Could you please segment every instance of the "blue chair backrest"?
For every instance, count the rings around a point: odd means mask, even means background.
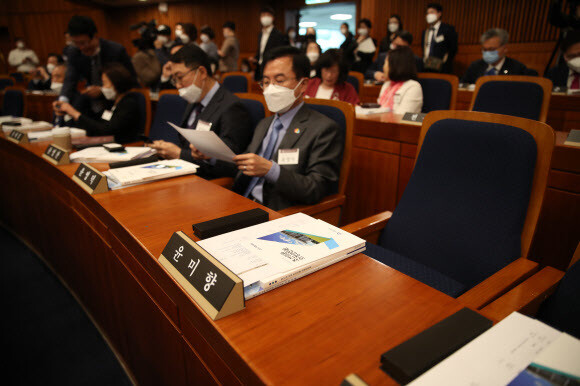
[[[538,120],[540,116],[544,93],[542,87],[536,83],[512,81],[490,81],[481,85],[474,104],[473,111],[477,111],[508,115],[520,117],[534,120]]]
[[[240,98],[242,102],[249,114],[252,121],[252,127],[255,128],[260,121],[265,118],[265,110],[263,104],[259,101],[251,99],[246,99]]]
[[[14,79],[18,82],[22,82],[24,81],[24,77],[22,73],[20,72],[13,72],[15,73],[10,73],[10,76],[15,78]]]
[[[24,105],[24,93],[20,90],[11,89],[5,91],[2,109],[2,115],[10,115],[20,117],[23,115]]]
[[[346,118],[343,112],[338,108],[333,106],[325,105],[311,104],[307,104],[308,107],[322,114],[335,121],[346,134]]]
[[[249,88],[248,82],[246,77],[239,75],[231,75],[225,77],[222,84],[226,89],[232,93],[247,93]]]
[[[145,97],[142,93],[134,91],[127,93],[137,101],[139,110],[139,122],[140,134],[144,133],[146,129],[145,127],[147,118],[147,101]]]
[[[347,79],[345,80],[349,83],[354,87],[357,93],[359,93],[359,79],[351,75],[348,75]]]
[[[438,271],[462,284],[467,288],[472,287],[519,257],[521,252],[521,234],[526,216],[535,167],[537,149],[534,137],[524,130],[508,125],[453,119],[445,119],[434,123],[427,132],[413,171],[403,195],[379,240],[380,245]]]
[[[8,78],[0,78],[0,90],[4,90],[5,88],[10,86],[14,86],[14,82],[12,79]]]
[[[425,113],[438,110],[449,110],[452,93],[452,88],[451,83],[443,79],[419,78],[418,81],[422,87],[423,95],[423,103],[422,112]]]
[[[185,100],[178,95],[170,94],[165,94],[160,96],[157,107],[154,119],[150,130],[149,137],[154,140],[161,139],[179,145],[179,139],[177,131],[167,124],[168,121],[177,125],[181,124],[182,117],[185,111],[187,104]]]
[[[540,307],[538,311],[537,318],[559,330],[563,331],[580,339],[580,262],[576,262],[565,274],[554,294],[547,299]]]

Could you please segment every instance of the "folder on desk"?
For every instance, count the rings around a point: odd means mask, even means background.
[[[107,176],[108,185],[111,190],[120,189],[118,188],[133,186],[149,182],[195,173],[198,167],[198,165],[179,159],[172,160],[163,160],[147,164],[124,167],[111,169],[102,173]]]

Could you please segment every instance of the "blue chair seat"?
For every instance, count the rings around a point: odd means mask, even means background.
[[[414,278],[419,281],[448,295],[455,298],[466,291],[466,286],[439,272],[416,261],[410,259],[387,249],[367,242],[364,254],[398,271]]]

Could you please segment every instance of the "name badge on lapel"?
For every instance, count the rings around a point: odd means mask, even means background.
[[[279,149],[278,152],[278,159],[277,163],[280,165],[297,165],[299,160],[299,150],[298,148],[296,149]]]
[[[201,131],[210,131],[213,123],[200,120],[199,120],[196,126],[196,130]]]
[[[444,41],[444,35],[437,35],[439,36],[435,36],[434,40],[436,41],[434,42],[440,43]]]
[[[103,120],[110,121],[110,120],[112,117],[112,111],[108,110],[105,110],[102,115],[101,117]]]

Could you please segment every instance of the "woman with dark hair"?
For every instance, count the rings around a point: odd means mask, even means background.
[[[315,71],[314,67],[316,62],[319,58],[322,52],[320,45],[314,41],[307,41],[305,47],[305,51],[304,49],[305,54],[308,58],[311,65],[311,72],[310,77],[314,77],[315,75]]]
[[[122,65],[118,63],[110,63],[103,68],[102,81],[102,92],[106,99],[113,102],[113,107],[109,110],[105,110],[100,119],[93,119],[82,114],[68,103],[64,102],[59,102],[57,115],[69,114],[74,120],[77,127],[86,130],[88,136],[101,136],[114,135],[115,142],[120,143],[128,143],[136,140],[140,130],[138,117],[140,113],[137,101],[132,96],[127,94],[129,90],[135,86],[135,81],[130,72]]]
[[[205,51],[208,56],[212,62],[216,63],[219,61],[218,48],[214,41],[215,34],[211,27],[207,26],[203,26],[200,31],[201,44],[199,45],[202,50]]]
[[[197,39],[197,29],[195,25],[191,23],[177,23],[175,29],[176,42],[184,44],[184,45],[193,42],[194,44]]]
[[[372,63],[377,47],[377,43],[375,39],[370,36],[372,25],[369,19],[364,18],[359,21],[357,32],[357,47],[355,53],[355,62],[351,70],[363,73],[364,74],[368,68]]]
[[[357,105],[359,102],[358,94],[352,85],[346,81],[348,74],[348,66],[343,57],[339,49],[329,49],[320,57],[316,63],[316,67],[317,77],[310,79],[308,86],[305,92],[306,97],[325,99],[338,100]]]
[[[412,113],[420,113],[423,105],[423,96],[421,87],[417,80],[417,73],[414,54],[410,47],[405,46],[398,47],[388,53],[383,70],[385,75],[386,81],[381,88],[378,99],[378,103],[382,106],[397,114]]]
[[[388,18],[387,35],[382,40],[380,44],[379,53],[386,52],[394,48],[391,46],[398,32],[403,31],[403,24],[399,15],[393,14]]]

